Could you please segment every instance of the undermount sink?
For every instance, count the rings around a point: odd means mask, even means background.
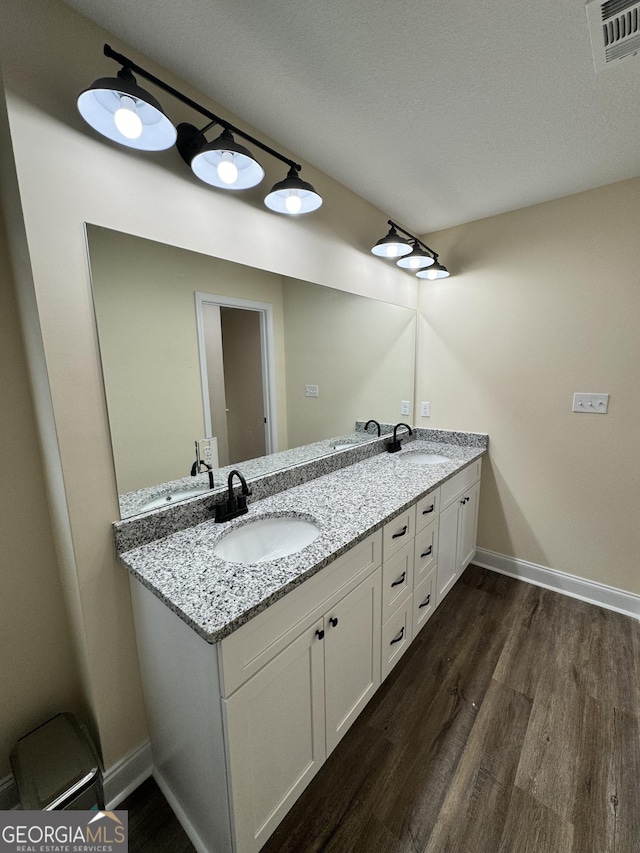
[[[312,543],[320,534],[320,530],[315,523],[295,516],[284,516],[280,517],[259,518],[244,524],[222,537],[214,548],[215,556],[229,562],[260,563],[297,553]]]
[[[205,487],[193,487],[193,488],[181,490],[175,490],[164,494],[141,505],[136,512],[144,512],[170,505],[173,503],[204,494],[208,489]]]
[[[440,464],[453,461],[450,458],[439,454],[417,451],[407,452],[398,457],[401,461],[419,464]]]

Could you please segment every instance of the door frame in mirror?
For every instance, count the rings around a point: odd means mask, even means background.
[[[203,411],[206,437],[212,437],[212,427],[208,377],[206,359],[206,349],[203,312],[203,305],[207,304],[257,312],[259,316],[262,371],[263,400],[265,417],[265,441],[267,454],[278,452],[278,436],[274,330],[273,317],[273,308],[272,304],[222,295],[200,292],[195,292],[195,306],[202,391]]]

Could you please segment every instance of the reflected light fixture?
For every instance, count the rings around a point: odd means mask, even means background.
[[[446,268],[438,262],[438,254],[417,237],[404,229],[391,220],[387,220],[390,229],[387,235],[376,242],[370,251],[376,256],[389,259],[395,259],[398,266],[413,272],[420,278],[425,278],[431,280],[448,277],[450,274]]]
[[[219,189],[240,190],[256,186],[264,177],[264,169],[246,146],[236,141],[234,134],[289,166],[288,177],[274,185],[265,198],[265,205],[273,211],[289,215],[298,215],[318,209],[323,200],[312,185],[299,177],[300,165],[216,115],[105,44],[103,53],[123,66],[115,78],[100,78],[80,94],[77,102],[78,110],[87,123],[106,138],[130,148],[147,151],[161,151],[176,145],[181,156],[200,180]],[[176,129],[154,97],[137,84],[133,71],[208,119],[209,123],[201,130],[189,123],[181,123]],[[223,129],[213,143],[206,140],[205,133],[216,125]]]

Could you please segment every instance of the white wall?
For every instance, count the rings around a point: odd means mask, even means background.
[[[638,558],[640,551],[640,457],[637,446],[640,403],[637,374],[640,366],[640,179],[636,179],[451,229],[429,237],[455,275],[440,282],[423,282],[420,291],[420,346],[418,362],[418,398],[432,403],[432,418],[415,420],[418,425],[487,432],[490,436],[490,456],[483,466],[479,535],[480,547],[640,594]],[[572,394],[576,392],[607,392],[611,395],[608,415],[572,414]]]
[[[368,246],[383,232],[386,216],[309,166],[303,173],[325,196],[324,207],[311,219],[290,221],[265,210],[258,189],[237,198],[210,190],[190,175],[175,150],[151,156],[126,151],[99,139],[83,123],[75,108],[75,96],[95,78],[115,74],[118,68],[101,53],[108,35],[57,0],[4,0],[0,55],[21,211],[15,205],[9,214],[22,219],[29,261],[17,276],[22,303],[35,302],[41,329],[41,341],[27,335],[27,353],[33,376],[42,349],[48,383],[35,398],[42,439],[51,454],[48,466],[51,506],[63,584],[74,601],[74,636],[87,680],[85,688],[107,767],[140,743],[146,731],[126,573],[114,558],[110,523],[119,515],[90,292],[82,223],[89,222],[280,273],[415,307],[416,291],[413,279],[371,257]],[[207,100],[114,39],[117,48],[200,101]],[[174,121],[195,121],[189,110],[167,102]],[[266,185],[282,178],[281,170],[267,163]],[[10,248],[16,258],[24,248],[11,237]]]

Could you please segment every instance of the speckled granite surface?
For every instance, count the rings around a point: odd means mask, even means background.
[[[226,487],[227,477],[232,470],[239,468],[247,480],[265,477],[278,471],[298,466],[334,453],[337,445],[357,446],[362,443],[376,438],[374,427],[370,427],[370,432],[364,434],[363,424],[355,432],[334,438],[320,441],[213,470],[216,491],[222,487]],[[188,492],[198,489],[204,494],[209,491],[208,475],[204,473],[192,477],[187,476],[180,479],[131,492],[119,496],[119,501],[121,520],[155,509],[162,508],[193,496]],[[166,501],[167,496],[177,492],[185,492],[184,498],[177,494]],[[155,501],[159,501],[158,506],[147,506]]]
[[[394,454],[383,453],[253,503],[248,514],[225,524],[207,521],[121,554],[120,558],[134,576],[162,600],[203,638],[210,643],[217,642],[355,545],[485,452],[486,436],[484,446],[419,440],[411,442],[407,450]],[[228,532],[257,518],[290,515],[314,520],[321,530],[319,538],[297,554],[258,564],[227,563],[214,556],[215,543]],[[416,449],[448,456],[452,461],[436,465],[421,465],[403,461],[403,456]]]
[[[199,496],[183,501],[162,502],[161,506],[141,512],[113,524],[117,552],[122,552],[202,522],[211,517],[213,502],[227,492],[227,479],[229,472],[235,468],[241,471],[250,485],[252,492],[250,503],[301,484],[378,454],[382,451],[389,437],[375,438],[358,431],[347,435],[277,454],[281,461],[273,471],[269,470],[269,457],[250,461],[216,470],[215,478],[216,488],[212,491],[207,489]],[[206,475],[194,478],[189,477],[173,483],[173,487],[187,488],[208,483]],[[146,501],[162,495],[162,489],[147,489]],[[323,455],[316,453],[307,458],[306,447],[323,447]],[[289,467],[282,467],[285,460],[289,462]]]

